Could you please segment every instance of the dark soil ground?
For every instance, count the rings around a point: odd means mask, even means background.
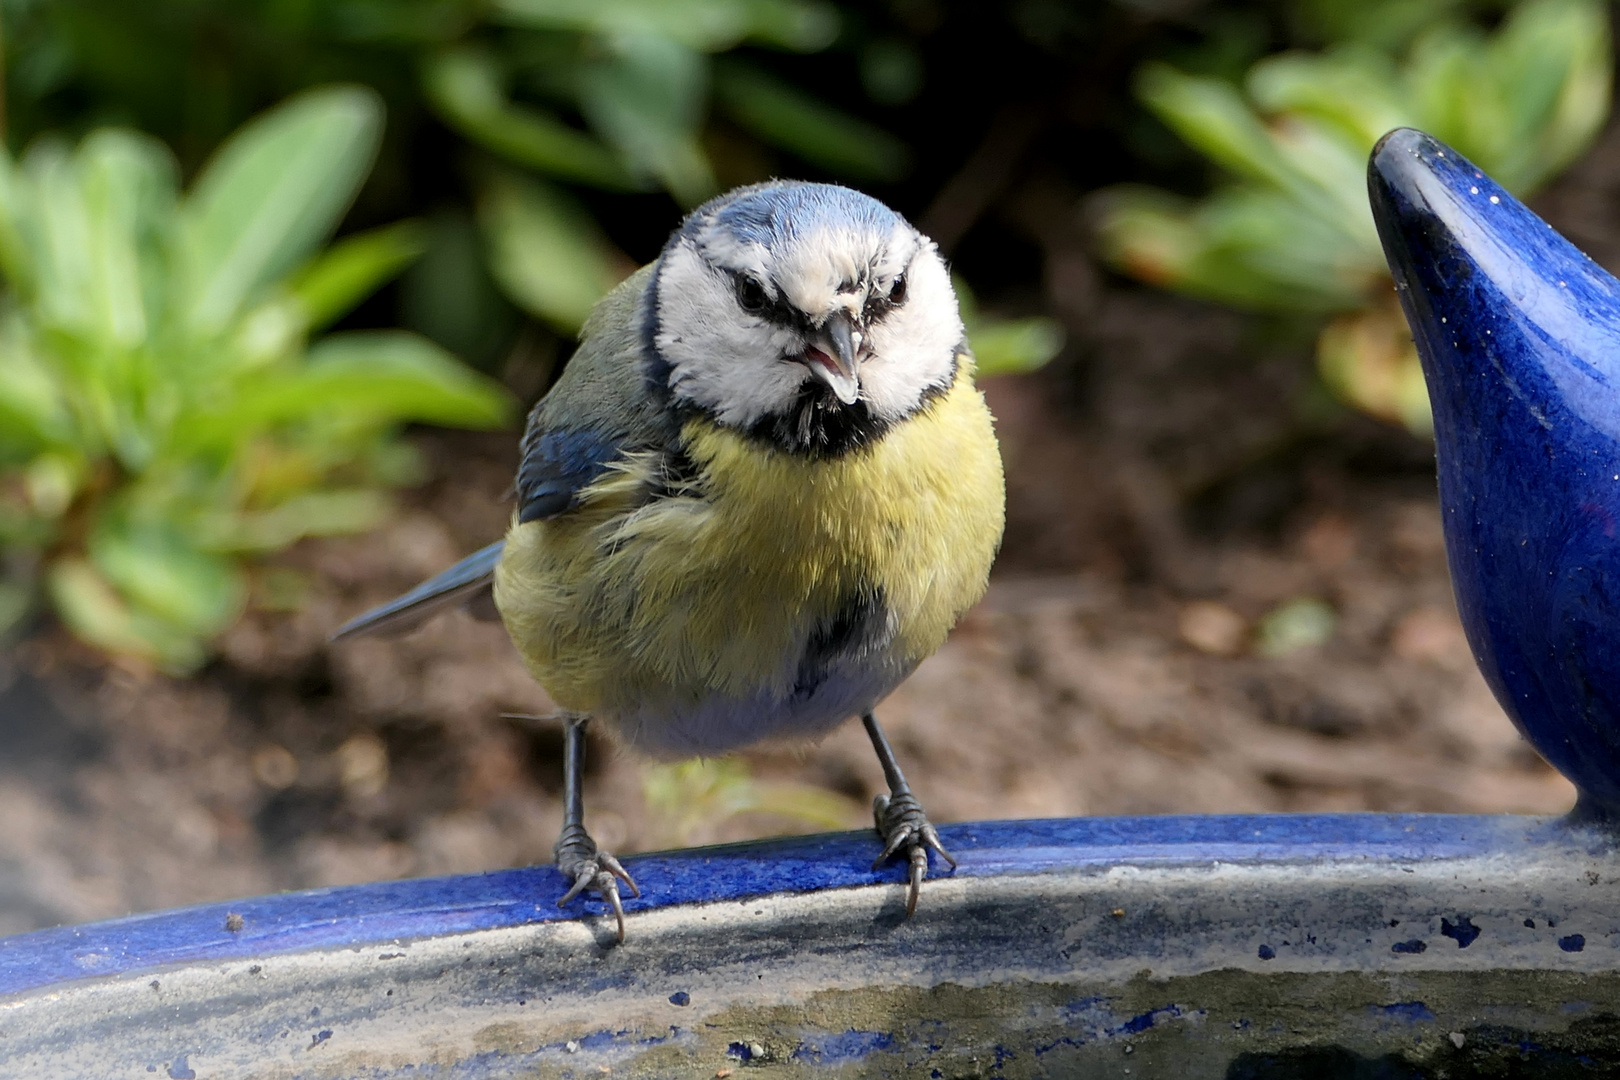
[[[1079,814],[1383,810],[1556,813],[1572,805],[1573,790],[1519,739],[1474,668],[1451,602],[1428,444],[1320,404],[1309,388],[1309,340],[1215,309],[1106,280],[1084,254],[1072,201],[1055,200],[1033,184],[1007,203],[1042,243],[1047,293],[1034,299],[1068,324],[1072,347],[1050,372],[989,383],[1009,470],[1009,532],[990,593],[947,643],[879,712],[935,821]],[[369,536],[303,544],[280,561],[278,596],[296,571],[305,593],[296,611],[255,610],[223,640],[220,660],[188,682],[108,664],[46,627],[0,660],[0,932],[282,889],[475,870],[547,860],[560,819],[560,736],[552,726],[502,717],[549,710],[499,628],[456,612],[405,638],[327,645],[330,629],[501,534],[515,453],[513,436],[419,435],[433,480],[405,498],[393,523]],[[739,787],[704,794],[699,777],[659,769],[596,743],[586,793],[594,833],[619,852],[825,827],[802,816],[727,812]],[[745,753],[756,794],[806,803],[806,784],[820,813],[859,827],[882,777],[857,724],[813,747]],[[1620,263],[1620,136],[1613,128],[1595,153],[1537,205],[1612,270]],[[1303,597],[1327,602],[1335,617],[1326,642],[1275,655],[1256,645],[1264,616]],[[647,776],[661,782],[705,814],[648,813]]]

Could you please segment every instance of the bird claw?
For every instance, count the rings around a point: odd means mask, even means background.
[[[640,897],[639,887],[617,858],[608,852],[600,849],[581,825],[573,825],[565,828],[554,849],[557,866],[564,876],[572,880],[572,885],[557,902],[559,907],[566,905],[587,890],[595,892],[613,908],[617,923],[617,941],[622,944],[625,939],[625,919],[619,887],[621,881],[629,888],[633,897]]]
[[[873,805],[876,830],[884,843],[883,850],[873,864],[874,871],[904,848],[909,865],[909,887],[906,911],[908,918],[915,912],[921,885],[928,872],[928,850],[934,851],[954,870],[958,863],[943,846],[936,829],[928,820],[920,802],[908,790],[892,796],[876,795]]]

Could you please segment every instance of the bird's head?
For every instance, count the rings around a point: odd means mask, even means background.
[[[862,445],[923,406],[931,395],[951,386],[964,333],[948,272],[934,245],[894,211],[866,195],[835,185],[775,182],[736,190],[697,209],[672,237],[660,260],[652,287],[651,331],[658,378],[679,406],[697,409],[718,424],[761,436],[790,451],[837,454]]]

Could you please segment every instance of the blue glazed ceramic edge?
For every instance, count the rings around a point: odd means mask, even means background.
[[[142,972],[180,963],[208,963],[324,949],[339,949],[603,915],[606,906],[595,902],[555,906],[566,885],[554,867],[543,866],[452,877],[397,881],[284,894],[137,915],[91,924],[62,927],[0,939],[0,995],[13,995],[72,981]],[[1401,863],[1520,851],[1552,845],[1606,846],[1605,834],[1573,831],[1553,819],[1498,816],[1341,814],[1129,817],[980,822],[941,827],[942,839],[961,863],[957,875],[981,877],[1106,867],[1196,865],[1214,862],[1260,865],[1354,861]],[[643,898],[625,901],[628,912],[797,892],[858,887],[903,880],[898,864],[871,871],[876,840],[865,831],[650,854],[624,860],[643,888]],[[227,930],[227,915],[240,917],[240,929]]]
[[[1434,416],[1439,496],[1458,610],[1477,663],[1503,708],[1542,755],[1580,789],[1584,815],[1620,819],[1620,548],[1615,542],[1620,514],[1620,283],[1454,149],[1415,129],[1396,129],[1381,140],[1369,159],[1369,192],[1374,219],[1423,365]]]

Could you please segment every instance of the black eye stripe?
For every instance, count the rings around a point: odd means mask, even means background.
[[[868,322],[879,320],[893,310],[904,304],[908,294],[907,272],[903,270],[892,279],[888,295],[874,293],[869,296],[863,310],[863,318]]]
[[[735,296],[740,308],[747,314],[808,336],[816,330],[808,316],[794,305],[779,291],[772,297],[757,279],[741,271],[731,271]],[[903,305],[908,297],[908,267],[893,277],[887,294],[870,293],[861,313],[861,320],[868,323],[881,319],[894,309]]]
[[[734,286],[739,305],[745,312],[778,326],[795,330],[807,335],[813,330],[807,316],[793,305],[779,292],[773,297],[767,294],[763,286],[749,275],[741,273],[734,273]]]

